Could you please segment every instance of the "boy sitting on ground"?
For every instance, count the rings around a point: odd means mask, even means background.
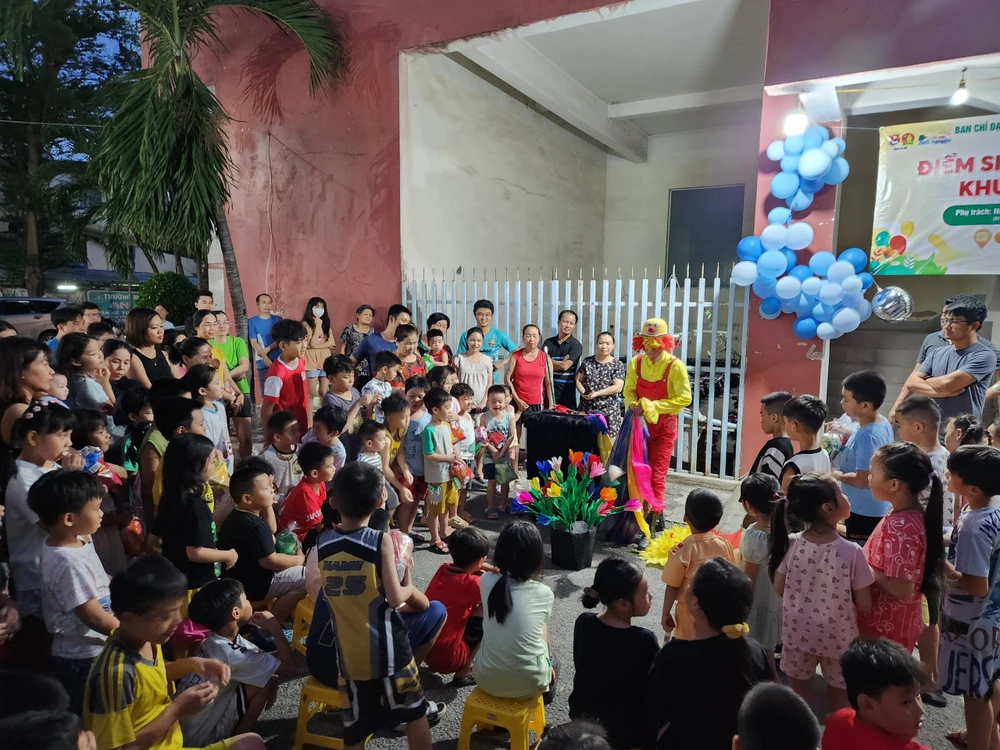
[[[496,569],[485,563],[490,547],[488,538],[480,529],[469,526],[455,530],[449,537],[449,547],[453,562],[440,566],[426,589],[426,597],[439,602],[447,608],[448,618],[437,640],[426,659],[427,665],[440,674],[454,674],[451,684],[458,687],[474,684],[472,673],[473,661],[483,638],[483,611],[479,585],[482,572]]]
[[[229,669],[216,660],[196,657],[165,663],[161,649],[182,621],[181,609],[188,596],[187,577],[163,556],[149,556],[140,559],[110,583],[111,608],[121,623],[97,657],[88,677],[84,701],[84,727],[94,733],[98,750],[143,748],[176,749],[184,746],[180,721],[196,715],[213,702],[220,688],[229,682]],[[225,745],[210,745],[211,750],[266,750],[263,741],[257,734],[243,734],[228,739]],[[167,685],[195,672],[208,680],[171,699]]]
[[[923,715],[923,708],[919,697],[923,674],[920,662],[899,645],[885,639],[872,640],[860,639],[854,641],[841,658],[842,668],[851,707],[842,709],[829,716],[826,722],[822,750],[930,750],[916,741]]]
[[[189,609],[189,617],[197,624],[212,631],[200,645],[199,656],[220,662],[230,668],[229,682],[220,689],[214,701],[198,714],[181,722],[185,746],[202,747],[224,740],[232,735],[252,730],[265,707],[276,698],[279,678],[292,677],[295,668],[293,653],[273,612],[254,612],[242,585],[236,580],[223,579],[211,582],[194,594]],[[263,653],[239,634],[239,628],[248,623],[261,629],[273,638],[276,649],[275,654]],[[181,680],[177,687],[177,695],[204,682],[206,678],[192,673]]]
[[[274,600],[269,610],[280,623],[290,616],[298,603],[305,595],[304,557],[301,552],[283,554],[276,551],[274,533],[265,517],[274,506],[275,500],[271,475],[251,466],[236,470],[230,480],[230,491],[236,506],[218,531],[218,548],[233,549],[238,553],[237,563],[223,573],[223,577],[238,580],[252,601]]]

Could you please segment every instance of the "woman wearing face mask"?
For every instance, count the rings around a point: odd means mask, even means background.
[[[576,387],[581,396],[581,410],[593,414],[602,414],[607,422],[610,436],[612,440],[617,436],[621,428],[623,416],[619,396],[624,387],[625,375],[625,365],[613,356],[614,338],[612,333],[606,331],[599,334],[597,338],[595,355],[585,358],[580,365],[576,380]]]
[[[648,429],[647,463],[651,468],[651,485],[653,496],[660,507],[652,509],[657,513],[661,510],[665,491],[665,480],[677,435],[677,416],[692,400],[690,381],[685,363],[672,355],[675,342],[664,319],[652,318],[644,323],[639,334],[633,338],[633,351],[638,353],[629,363],[624,388],[624,405],[633,412],[635,419],[643,419]]]
[[[316,407],[316,398],[325,395],[330,385],[323,368],[325,360],[332,354],[333,342],[331,338],[330,323],[327,305],[323,298],[313,297],[307,302],[302,321],[307,329],[307,345],[305,367],[310,396],[310,410]]]

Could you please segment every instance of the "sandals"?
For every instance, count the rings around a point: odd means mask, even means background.
[[[463,677],[454,679],[450,682],[450,686],[458,688],[472,686],[476,684],[476,679],[471,673]]]
[[[439,541],[430,546],[429,550],[433,553],[441,555],[447,555],[451,553],[447,545],[443,541]]]
[[[499,512],[494,508],[489,508],[486,512],[486,519],[495,521],[500,519]]]

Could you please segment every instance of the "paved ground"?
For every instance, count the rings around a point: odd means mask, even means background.
[[[553,649],[564,668],[556,700],[547,710],[547,722],[557,724],[568,720],[567,700],[573,680],[572,635],[574,621],[583,610],[580,600],[582,589],[593,582],[593,569],[576,572],[565,571],[549,566],[543,580],[555,591],[555,603],[550,631]],[[292,747],[300,686],[305,676],[304,661],[300,661],[301,676],[282,685],[276,705],[262,717],[258,728],[272,750],[288,750]],[[456,749],[463,703],[472,688],[452,689],[441,677],[425,668],[422,673],[425,690],[431,698],[448,704],[448,711],[439,724],[432,730],[436,748]],[[947,709],[928,708],[920,740],[935,750],[951,747],[944,735],[948,729],[963,725],[961,703],[953,700]],[[659,614],[664,586],[659,582],[659,569],[649,569],[647,573],[655,603],[649,615],[637,623],[659,633]],[[424,588],[443,559],[426,551],[415,554],[413,580]],[[689,487],[672,481],[668,486],[668,519],[679,522],[683,514],[683,500]],[[404,736],[387,733],[374,737],[368,746],[376,748],[406,748]],[[473,748],[506,747],[507,734],[499,732],[480,736],[473,741]],[[606,555],[624,555],[639,561],[636,556],[626,550],[599,548],[595,553],[595,565]],[[482,520],[477,522],[493,539],[502,527],[502,523]],[[723,527],[727,531],[735,528],[738,509],[729,507]],[[323,725],[333,728],[337,724],[318,717],[311,726],[316,732]],[[481,517],[482,501],[474,498],[469,505],[477,517]],[[817,677],[815,694],[822,696],[824,687]],[[816,710],[824,711],[821,697]],[[722,497],[726,498],[725,490],[715,489]]]

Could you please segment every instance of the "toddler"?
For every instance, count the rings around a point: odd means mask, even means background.
[[[776,593],[783,598],[781,670],[787,675],[792,688],[808,700],[817,665],[821,666],[828,689],[828,703],[835,711],[847,704],[846,686],[840,667],[840,658],[858,634],[857,613],[871,610],[873,577],[862,548],[838,535],[837,524],[847,519],[850,513],[850,505],[832,478],[809,474],[792,477],[789,481],[787,503],[776,503],[771,529],[772,541],[770,568]],[[788,523],[791,518],[807,526],[804,532],[789,535]]]
[[[48,391],[47,395],[43,396],[38,400],[43,404],[48,404],[52,403],[61,406],[65,408],[69,408],[67,404],[70,395],[69,382],[66,374],[59,372],[55,372],[52,377],[52,384]]]
[[[205,435],[212,441],[225,463],[228,475],[233,472],[235,465],[234,453],[229,432],[226,410],[221,400],[223,392],[222,384],[218,377],[216,369],[210,365],[199,364],[189,368],[183,379],[191,391],[192,397],[202,405],[203,419],[205,426]]]
[[[931,750],[916,741],[924,712],[919,696],[922,674],[920,663],[900,646],[884,639],[871,640],[859,639],[850,646],[841,659],[850,707],[839,710],[827,718],[822,745],[823,750],[856,750],[860,748],[874,748],[889,750]]]
[[[448,351],[446,350],[444,333],[438,329],[428,329],[426,335],[428,351],[425,357],[426,361],[425,366],[430,367],[441,365],[450,365],[450,359]]]
[[[734,564],[722,557],[705,561],[699,568],[685,594],[687,608],[692,614],[692,637],[687,640],[676,638],[669,641],[656,657],[650,675],[650,683],[659,747],[707,750],[731,750],[733,737],[737,732],[737,718],[745,696],[755,684],[773,679],[774,675],[763,648],[747,635],[747,620],[754,593],[750,581]]]
[[[776,502],[785,502],[775,475],[761,472],[749,476],[742,481],[740,488],[740,502],[746,514],[754,521],[742,534],[739,549],[743,570],[751,580],[753,587],[753,603],[748,620],[751,635],[765,649],[773,663],[773,655],[777,646],[781,641],[782,600],[775,592],[769,573],[771,544],[771,520]]]
[[[450,392],[454,403],[458,401],[458,410],[453,416],[453,425],[461,436],[456,442],[455,446],[470,471],[474,471],[476,449],[475,426],[475,419],[471,413],[476,404],[472,387],[465,383],[458,383],[452,387]],[[458,510],[458,516],[466,523],[472,522],[473,517],[466,509],[467,496],[471,480],[466,480],[459,491]]]
[[[585,613],[579,615],[574,626],[573,649],[575,672],[572,692],[569,698],[570,718],[590,718],[598,720],[607,731],[610,745],[617,748],[648,748],[655,744],[651,718],[647,709],[646,679],[660,646],[656,637],[650,630],[632,624],[633,618],[642,618],[650,611],[652,600],[647,581],[641,569],[630,561],[617,557],[608,557],[598,565],[592,586],[583,590],[583,605],[589,610],[602,603],[606,610],[600,615]],[[617,686],[613,693],[607,690],[608,684]],[[606,654],[615,654],[613,659],[604,658]]]
[[[499,505],[501,510],[505,509],[509,490],[509,483],[518,478],[510,462],[510,453],[517,450],[517,433],[515,427],[515,420],[507,407],[507,396],[503,386],[495,385],[489,387],[487,398],[487,412],[480,417],[479,426],[482,448],[477,455],[477,475],[487,482],[487,501],[486,518],[492,520],[499,520],[499,513],[495,505],[498,485],[500,489]]]
[[[710,490],[697,489],[690,491],[685,503],[684,521],[691,529],[691,536],[678,543],[670,552],[662,573],[662,580],[666,585],[661,621],[664,631],[673,634],[674,638],[691,640],[694,636],[694,621],[687,607],[686,593],[699,567],[709,560],[719,558],[735,563],[734,550],[729,542],[713,532],[721,520],[723,513],[722,501]],[[676,614],[670,614],[676,601]]]
[[[404,393],[409,409],[409,416],[405,428],[397,432],[391,428],[398,420],[398,416],[391,417],[386,413],[388,434],[390,438],[389,465],[393,467],[396,479],[412,493],[413,503],[404,505],[402,512],[397,511],[400,528],[410,531],[415,520],[416,511],[428,496],[428,486],[425,476],[425,459],[423,445],[423,435],[432,418],[425,405],[425,395],[432,389],[425,377],[415,376],[407,379],[404,385]]]
[[[393,382],[397,381],[399,372],[402,364],[398,356],[392,352],[380,352],[372,359],[373,373],[372,378],[362,387],[361,396],[368,395],[372,400],[372,418],[379,423],[385,422],[381,402],[393,393]]]
[[[105,365],[100,339],[83,333],[69,333],[64,336],[57,352],[57,370],[66,376],[70,391],[68,405],[72,408],[95,409],[110,417],[113,413],[116,402],[110,380],[110,375]]]

